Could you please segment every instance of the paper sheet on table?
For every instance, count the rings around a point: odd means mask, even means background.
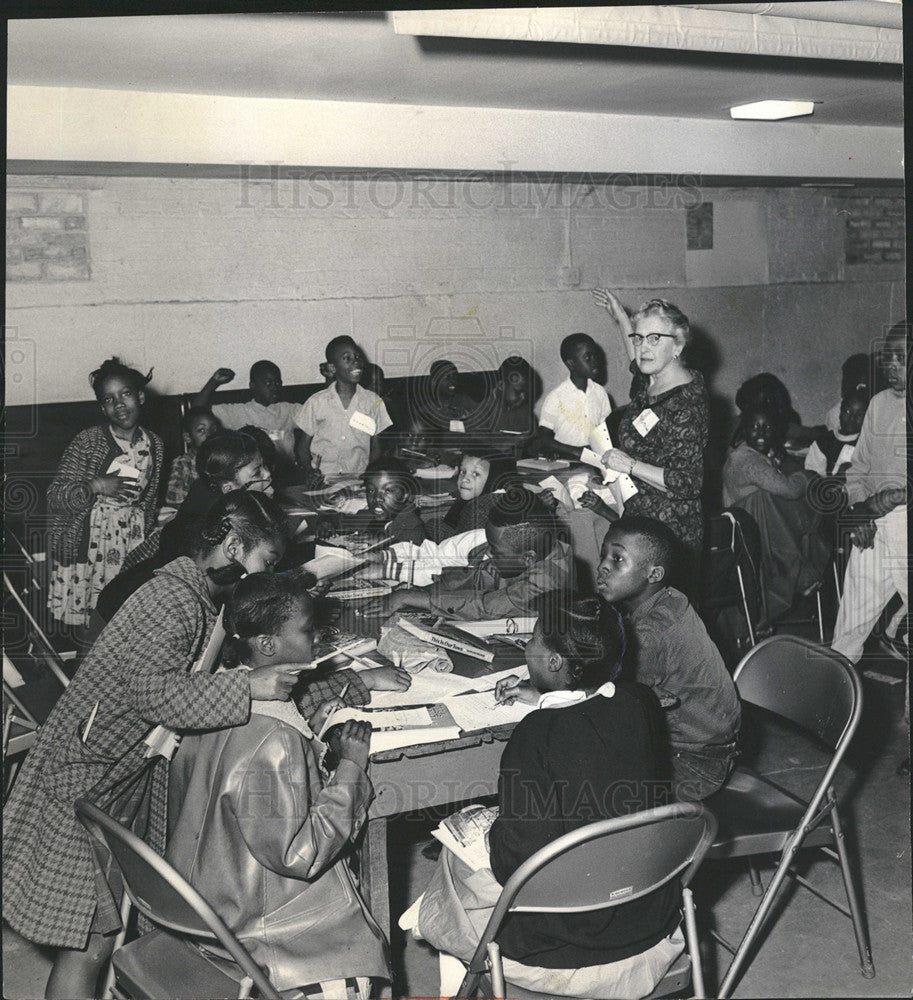
[[[442,673],[435,671],[423,671],[413,675],[411,687],[406,691],[372,691],[370,703],[371,708],[388,708],[437,703],[455,695],[476,689],[479,679],[468,678],[451,673]]]
[[[518,701],[509,706],[495,704],[493,688],[485,691],[468,693],[445,699],[442,703],[450,712],[459,728],[464,732],[470,732],[487,729],[496,726],[516,723],[535,710],[535,706],[522,703]]]
[[[346,478],[315,490],[304,491],[299,495],[311,497],[328,497],[346,488],[359,488],[362,484],[358,478]]]
[[[356,556],[344,549],[324,546],[317,544],[315,548],[315,558],[303,564],[302,568],[312,573],[317,577],[318,581],[338,576],[365,563],[363,558]]]
[[[439,704],[429,707],[402,708],[377,712],[364,711],[357,708],[344,708],[332,714],[321,729],[317,739],[322,739],[329,728],[350,719],[368,722],[372,728],[370,750],[372,754],[403,747],[435,742],[444,742],[459,737],[459,729],[445,707]]]
[[[319,506],[321,510],[332,510],[341,514],[354,514],[367,509],[368,505],[366,499],[362,497],[351,497],[343,499],[341,502],[331,504],[329,503],[323,503]]]
[[[372,691],[370,703],[370,708],[388,708],[439,703],[460,694],[468,692],[492,691],[497,681],[512,674],[520,679],[528,679],[528,668],[523,664],[480,677],[470,678],[459,675],[424,671],[413,676],[410,688],[406,691]]]

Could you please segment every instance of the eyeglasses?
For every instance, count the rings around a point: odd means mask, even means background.
[[[628,335],[634,346],[639,348],[645,341],[649,346],[654,348],[658,346],[662,338],[675,339],[675,335],[671,334],[650,333],[645,336],[638,334],[632,334]]]

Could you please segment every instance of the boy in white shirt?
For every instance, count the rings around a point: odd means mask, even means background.
[[[295,420],[300,408],[299,404],[278,400],[283,386],[281,371],[276,364],[268,360],[259,360],[250,368],[249,381],[252,399],[243,403],[211,404],[212,398],[218,388],[232,381],[235,377],[235,372],[227,367],[217,369],[200,392],[191,400],[195,407],[211,408],[212,413],[226,430],[239,430],[248,424],[262,429],[272,440],[283,463],[292,465],[295,461],[296,425]]]
[[[589,446],[590,434],[594,427],[604,424],[611,411],[611,406],[605,389],[593,379],[599,378],[600,352],[594,340],[586,333],[574,333],[563,339],[560,349],[561,357],[569,372],[569,377],[544,398],[539,418],[539,440],[543,450],[557,457],[579,460],[583,449]]]
[[[366,362],[363,354],[350,336],[339,336],[329,342],[325,351],[329,371],[333,374],[334,382],[307,399],[295,420],[302,433],[297,448],[297,457],[306,480],[312,480],[317,469],[322,476],[341,475],[362,475],[370,461],[376,460],[381,454],[377,436],[393,424],[384,404],[376,393],[364,388],[359,384]]]

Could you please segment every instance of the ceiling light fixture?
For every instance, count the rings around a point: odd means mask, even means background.
[[[766,100],[757,102],[731,107],[730,114],[733,119],[766,120],[778,120],[813,114],[814,110],[814,101]]]

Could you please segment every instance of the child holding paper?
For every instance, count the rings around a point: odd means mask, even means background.
[[[392,425],[385,406],[377,395],[359,384],[365,363],[364,356],[350,336],[339,336],[329,341],[325,351],[329,369],[333,375],[333,383],[309,397],[295,420],[303,433],[297,447],[297,457],[307,480],[315,480],[316,465],[322,476],[349,474],[360,475],[380,454],[379,434]]]
[[[47,508],[50,519],[49,544],[50,562],[48,605],[52,617],[69,626],[85,626],[104,586],[123,568],[124,559],[155,526],[155,512],[163,461],[162,439],[139,425],[145,398],[144,388],[151,379],[112,357],[90,374],[90,381],[106,422],[79,432],[68,445],[47,494]]]
[[[337,744],[338,764],[331,775],[324,768],[326,749],[290,700],[268,702],[253,699],[247,723],[234,729],[186,736],[171,766],[169,794],[170,831],[167,858],[226,920],[279,991],[299,990],[310,996],[369,997],[371,978],[389,978],[382,933],[364,905],[346,862],[374,794],[367,772],[371,724],[351,720],[342,725]],[[256,669],[283,660],[307,667],[312,657],[313,603],[292,575],[253,574],[239,583],[225,612],[230,657]],[[311,725],[319,725],[335,706],[331,703]],[[346,979],[355,980],[350,993],[344,988]]]

